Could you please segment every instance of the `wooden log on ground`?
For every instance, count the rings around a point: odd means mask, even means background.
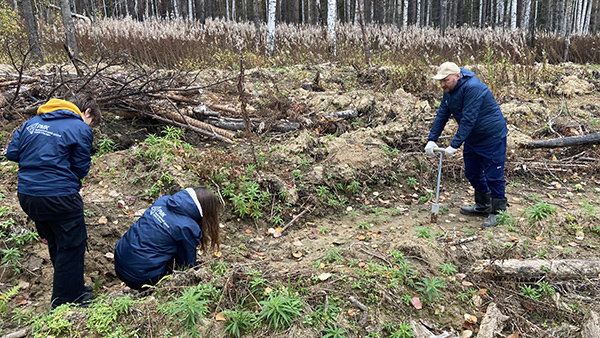
[[[413,329],[414,337],[417,338],[448,338],[457,337],[457,335],[453,332],[445,332],[439,335],[436,335],[430,331],[423,325],[419,323],[414,320],[411,320],[410,322]]]
[[[2,338],[21,338],[26,337],[29,329],[27,328],[25,328],[2,336]]]
[[[539,140],[526,143],[521,143],[520,146],[522,148],[550,148],[565,147],[583,145],[587,145],[600,144],[600,133],[596,133],[592,134],[588,134],[583,136],[574,136],[570,137],[558,138],[546,140]]]
[[[358,113],[356,109],[353,108],[348,110],[336,112],[332,112],[324,114],[324,118],[328,120],[345,119],[351,119],[358,116]]]
[[[225,137],[229,139],[234,139],[234,134],[228,131],[224,130],[203,122],[197,120],[191,117],[185,117],[185,118],[181,115],[177,113],[173,112],[168,112],[162,115],[181,123],[188,124],[201,129],[218,134]]]
[[[582,338],[596,338],[600,337],[600,315],[595,311],[593,310],[588,313],[584,319],[584,324],[583,322],[581,333],[582,331]]]
[[[482,320],[481,325],[479,331],[477,335],[478,338],[493,338],[497,337],[504,327],[504,323],[510,318],[502,314],[495,303],[490,303],[487,308],[485,316]]]
[[[511,259],[509,260],[482,260],[475,263],[472,267],[472,272],[491,277],[515,277],[529,279],[536,279],[544,276],[548,276],[557,279],[580,279],[588,277],[597,277],[600,273],[600,260],[579,260],[575,259],[555,260],[545,260],[533,259],[527,260]]]
[[[173,125],[183,128],[192,130],[206,136],[222,141],[229,143],[234,143],[232,140],[228,138],[213,132],[208,131],[185,123],[178,122],[173,120],[159,115],[146,113],[147,116],[154,119]]]

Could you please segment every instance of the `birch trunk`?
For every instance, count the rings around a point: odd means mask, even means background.
[[[482,0],[480,0],[479,5],[479,21],[478,19],[479,28],[482,28],[483,26],[483,15],[484,1]]]
[[[267,26],[266,49],[266,53],[268,57],[273,56],[275,44],[275,28],[276,4],[276,0],[268,0],[268,7]]]
[[[504,0],[498,0],[497,5],[497,16],[496,21],[499,26],[504,26]]]
[[[231,0],[231,20],[236,21],[236,2],[235,0]]]
[[[403,9],[403,27],[407,27],[408,23],[408,12],[409,0],[404,0]]]
[[[61,16],[65,30],[66,35],[66,39],[67,45],[73,57],[78,57],[78,51],[77,44],[75,36],[75,29],[72,18],[72,14],[69,2],[69,0],[61,0]]]
[[[530,21],[531,9],[532,1],[530,0],[525,0],[524,4],[525,8],[524,9],[523,22],[521,26],[524,30],[528,30]]]
[[[588,4],[587,13],[585,17],[585,21],[584,25],[583,34],[587,34],[586,35],[590,33],[589,27],[590,25],[590,20],[592,15],[591,10],[592,12],[593,0],[590,0]]]
[[[513,31],[517,29],[517,0],[511,0],[511,8],[510,6],[511,14],[511,30],[513,30]]]
[[[23,16],[25,21],[27,34],[29,43],[33,57],[36,63],[43,63],[43,58],[38,35],[37,24],[34,11],[31,0],[22,0]]]
[[[328,39],[330,52],[332,52],[335,58],[337,56],[336,35],[336,24],[337,20],[336,5],[336,0],[328,0],[328,16],[327,20],[328,34]]]
[[[371,65],[371,55],[369,41],[368,36],[366,32],[365,22],[364,15],[364,0],[356,0],[359,4],[358,13],[361,30],[363,38],[363,43],[365,51],[365,57],[367,66],[370,67]]]
[[[421,25],[421,0],[417,0],[416,3],[416,19],[415,23],[417,27],[420,27]]]
[[[430,26],[431,21],[432,9],[432,0],[428,0],[427,3],[426,20],[426,26]]]

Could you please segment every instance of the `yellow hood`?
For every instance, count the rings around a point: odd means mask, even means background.
[[[45,104],[39,107],[37,111],[38,115],[59,110],[67,110],[75,113],[83,117],[82,113],[78,107],[72,103],[64,100],[58,99],[51,99]]]

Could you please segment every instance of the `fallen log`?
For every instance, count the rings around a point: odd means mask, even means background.
[[[212,138],[229,143],[235,143],[231,139],[218,134],[214,132],[210,132],[206,130],[194,126],[190,124],[178,122],[168,118],[154,114],[146,113],[145,115],[151,118],[173,125],[191,130]]]
[[[2,336],[2,338],[19,338],[26,337],[28,333],[29,329],[27,328],[25,328]]]
[[[572,146],[585,145],[600,144],[600,133],[595,133],[593,134],[589,134],[582,136],[575,136],[545,140],[540,140],[524,143],[518,144],[522,148],[548,148],[567,147]]]
[[[206,123],[223,129],[235,131],[242,131],[246,129],[246,125],[243,119],[229,118],[219,118],[211,116],[205,119]],[[300,128],[300,124],[298,122],[290,121],[279,121],[270,126],[270,130],[278,132],[287,132],[296,130]],[[251,122],[251,126],[253,130],[260,132],[264,132],[264,123],[255,120]],[[261,128],[261,123],[263,125]]]
[[[453,332],[445,332],[441,334],[437,335],[436,335],[430,331],[423,325],[413,320],[410,321],[410,322],[413,329],[413,333],[415,338],[448,338],[457,337],[455,333]]]
[[[597,277],[600,273],[600,260],[579,260],[575,259],[555,260],[545,260],[533,259],[529,260],[511,259],[509,260],[481,260],[475,263],[472,267],[473,272],[489,277],[516,277],[528,279],[535,279],[544,276],[548,276],[557,279],[581,279],[587,277]]]
[[[328,120],[345,119],[351,119],[358,116],[358,113],[356,109],[352,108],[353,109],[345,110],[346,111],[333,112],[324,114],[324,118]]]
[[[229,139],[234,139],[234,134],[228,131],[224,130],[203,122],[197,120],[191,117],[185,117],[178,113],[168,112],[162,115],[166,117],[181,123],[188,124],[201,129],[218,134],[225,137]]]
[[[507,316],[502,314],[495,303],[490,303],[487,308],[486,313],[481,323],[479,331],[477,335],[478,338],[493,338],[497,337],[504,327],[504,323],[510,318]]]
[[[597,312],[592,310],[588,313],[584,319],[584,322],[582,326],[582,338],[595,338],[600,337],[600,316]]]

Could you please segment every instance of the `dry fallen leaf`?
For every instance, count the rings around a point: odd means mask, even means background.
[[[473,305],[477,307],[481,307],[483,303],[483,302],[482,298],[478,295],[473,295],[472,299],[473,303]]]
[[[363,235],[359,235],[358,238],[359,241],[363,241],[367,238]]]
[[[272,289],[268,287],[266,289],[265,287],[264,294],[267,295],[272,292]]]
[[[253,232],[249,229],[246,229],[245,232],[247,234],[249,234]]]
[[[351,317],[355,315],[355,311],[353,309],[349,309],[347,312],[350,317],[351,315]]]
[[[473,333],[471,330],[464,330],[461,336],[461,338],[468,338],[472,337]]]
[[[473,286],[473,283],[472,283],[468,281],[463,281],[460,283],[464,286]]]
[[[464,315],[465,321],[472,324],[476,324],[477,322],[477,318],[476,316],[465,313]]]
[[[222,256],[222,252],[218,251],[219,252],[215,252],[214,255],[216,257],[221,257]]]
[[[319,280],[324,281],[330,278],[331,276],[331,274],[329,273],[323,273],[318,276]]]
[[[422,304],[419,298],[417,297],[413,297],[411,300],[412,305],[417,309],[422,309]]]
[[[364,268],[366,265],[366,263],[364,262],[359,262],[358,265],[359,268]]]
[[[98,221],[99,224],[107,224],[107,222],[108,222],[106,217],[104,216],[103,216],[99,218]]]
[[[19,280],[18,282],[18,286],[19,285],[21,289],[25,290],[29,288],[30,284],[28,282],[21,280]]]
[[[505,338],[518,338],[519,336],[519,332],[515,332],[515,333],[509,335]]]
[[[217,313],[215,316],[215,320],[218,321],[226,321],[225,315],[221,312],[222,313]]]
[[[537,236],[536,239],[536,241],[540,242],[543,241],[543,237],[541,236]]]

